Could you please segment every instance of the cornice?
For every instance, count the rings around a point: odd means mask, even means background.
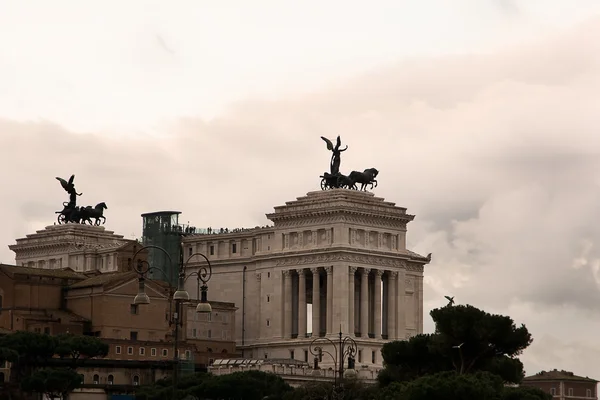
[[[308,265],[319,265],[341,261],[356,265],[372,265],[395,268],[404,269],[408,271],[423,272],[426,262],[414,260],[371,254],[360,254],[344,251],[338,251],[319,254],[308,254],[276,259],[275,266],[285,267],[289,266]]]

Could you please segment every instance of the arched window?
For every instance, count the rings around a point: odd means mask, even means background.
[[[85,376],[83,374],[79,374],[81,378],[81,383],[84,384],[85,382]]]
[[[98,374],[94,374],[93,377],[93,384],[99,384],[99,376]]]
[[[139,376],[135,375],[133,378],[133,384],[134,386],[138,386],[140,384],[140,380]]]
[[[115,384],[114,383],[114,376],[112,375],[108,375],[107,381],[109,385]]]

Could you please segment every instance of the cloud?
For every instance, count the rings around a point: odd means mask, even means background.
[[[340,134],[349,148],[342,160],[342,171],[377,167],[381,172],[376,193],[407,208],[418,217],[409,227],[409,246],[418,253],[434,253],[434,261],[426,270],[426,310],[445,304],[444,295],[455,295],[457,303],[469,303],[491,311],[508,314],[531,327],[535,341],[523,356],[528,372],[551,368],[571,368],[578,374],[600,377],[594,358],[578,355],[599,354],[593,334],[598,319],[600,251],[599,205],[600,201],[600,117],[600,20],[596,19],[548,40],[488,54],[405,60],[314,92],[271,101],[250,100],[234,104],[224,116],[208,121],[191,116],[168,123],[161,138],[117,137],[96,133],[78,134],[49,121],[0,121],[1,168],[7,196],[3,196],[4,223],[0,241],[9,245],[14,239],[51,223],[67,196],[53,177],[74,174],[84,203],[107,202],[107,227],[127,236],[141,231],[140,213],[164,209],[180,209],[184,218],[197,226],[255,226],[267,223],[264,215],[274,207],[319,187],[319,176],[328,168],[329,154],[319,136],[334,137]],[[10,261],[12,256],[5,247],[0,253],[2,262]]]

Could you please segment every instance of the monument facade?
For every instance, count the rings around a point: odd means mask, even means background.
[[[425,257],[406,249],[407,224],[415,218],[404,209],[365,190],[377,186],[378,169],[370,168],[345,175],[340,172],[341,154],[345,150],[338,135],[336,143],[322,137],[332,154],[329,171],[321,176],[321,191],[316,191],[277,207],[267,216],[273,226],[246,230],[213,230],[209,233],[193,234],[183,238],[183,249],[191,255],[196,252],[205,253],[211,262],[213,272],[209,287],[209,300],[230,301],[236,303],[236,340],[244,358],[291,359],[312,363],[311,341],[317,337],[329,337],[335,341],[339,332],[354,339],[358,347],[355,359],[357,368],[377,368],[382,366],[380,349],[387,340],[404,340],[423,331],[423,271],[431,256]],[[203,260],[191,261],[190,271],[203,265]],[[334,362],[324,358],[321,363],[333,366]],[[189,281],[187,290],[193,294],[193,284]],[[326,351],[337,354],[333,346]]]
[[[339,331],[354,338],[358,346],[357,365],[381,366],[380,349],[386,340],[405,339],[423,331],[423,268],[431,260],[406,249],[407,224],[415,218],[403,208],[367,192],[344,189],[334,189],[310,193],[275,209],[268,217],[274,226],[238,232],[190,235],[182,240],[188,253],[203,252],[211,261],[213,273],[209,289],[209,300],[234,302],[238,308],[236,323],[236,341],[245,358],[291,358],[313,363],[309,352],[310,341],[317,336],[336,337]],[[187,290],[194,293],[191,281]],[[191,272],[196,264],[191,262]]]

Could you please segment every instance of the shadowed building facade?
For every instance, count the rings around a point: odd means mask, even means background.
[[[185,253],[203,252],[212,261],[213,275],[210,283],[209,300],[225,300],[235,302],[238,309],[236,316],[236,341],[245,358],[291,358],[312,363],[309,347],[311,339],[317,336],[337,337],[339,331],[354,338],[358,344],[357,365],[379,369],[382,364],[380,349],[386,340],[406,339],[423,331],[423,267],[431,260],[406,249],[407,224],[415,217],[406,213],[406,209],[366,192],[342,189],[310,193],[275,209],[268,217],[274,226],[215,234],[197,234],[183,238]],[[200,260],[191,260],[190,271],[201,264]],[[195,289],[189,284],[188,291],[193,294]]]
[[[597,380],[588,377],[576,376],[573,372],[555,369],[550,371],[542,371],[534,375],[525,377],[520,385],[525,386],[538,388],[552,395],[553,399],[561,400],[576,399],[597,400]]]

